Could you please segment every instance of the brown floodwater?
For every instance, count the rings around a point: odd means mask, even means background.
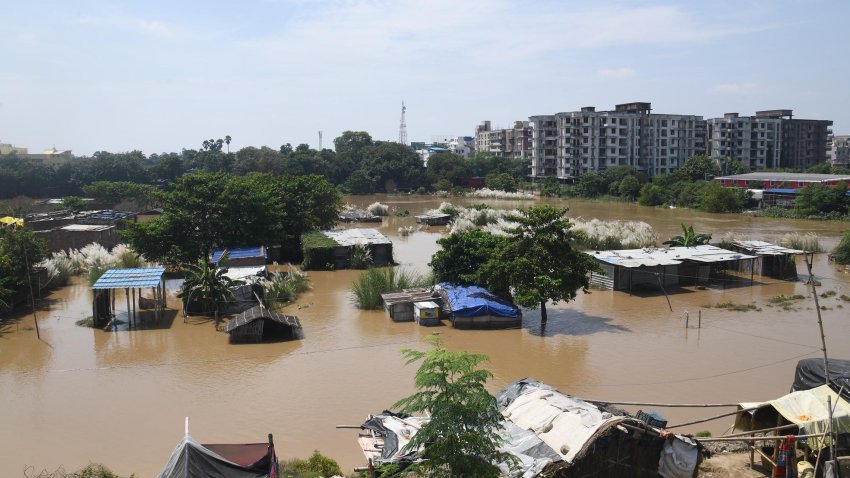
[[[347,472],[363,462],[353,430],[335,430],[335,424],[360,424],[367,414],[383,410],[412,391],[413,366],[404,367],[399,350],[419,346],[428,333],[438,332],[448,348],[488,354],[495,378],[490,385],[493,391],[518,378],[533,376],[578,397],[607,400],[690,403],[756,401],[787,393],[798,358],[819,356],[820,340],[813,303],[804,283],[757,278],[756,286],[683,290],[670,295],[671,313],[664,295],[632,296],[625,292],[593,291],[570,303],[551,306],[546,329],[540,326],[538,311],[525,311],[522,329],[498,331],[460,331],[448,327],[424,328],[412,323],[394,323],[381,311],[360,311],[354,307],[348,290],[357,271],[310,272],[313,288],[286,310],[301,317],[304,332],[301,340],[261,345],[233,345],[209,322],[172,313],[157,326],[142,330],[107,332],[77,326],[74,321],[91,315],[91,297],[86,280],[75,279],[71,285],[48,294],[37,314],[42,340],[37,340],[31,314],[0,325],[0,441],[0,476],[23,476],[25,467],[73,470],[91,461],[107,463],[117,473],[155,477],[182,435],[184,417],[189,416],[192,436],[204,443],[261,441],[272,432],[281,458],[306,457],[316,448],[338,460]],[[652,208],[628,204],[552,200],[571,207],[570,215],[588,218],[642,220],[650,223],[662,239],[678,233],[682,222],[719,236],[728,231],[772,241],[788,231],[817,232],[824,247],[833,248],[846,223],[770,219]],[[814,262],[821,292],[836,291],[836,296],[820,300],[830,356],[849,358],[848,304],[837,297],[850,294],[850,275],[820,254]],[[414,218],[391,216],[378,228],[394,241],[394,256],[403,266],[424,271],[446,228],[436,226],[401,238],[397,228],[414,224]],[[438,206],[439,200],[415,196],[350,197],[348,201],[364,206],[376,200],[415,214]],[[722,409],[659,409],[672,424],[721,413]],[[770,296],[806,294],[794,312],[767,307]],[[700,306],[728,302],[756,304],[762,311],[736,312]],[[682,429],[723,432],[732,421],[726,419]],[[508,208],[530,204],[526,201],[485,201],[495,207]],[[168,281],[170,307],[177,310],[176,281]],[[691,327],[686,329],[681,315],[688,311]],[[698,310],[702,309],[702,328],[696,328]],[[455,203],[483,202],[453,199]]]

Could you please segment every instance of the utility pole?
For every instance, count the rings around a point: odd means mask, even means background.
[[[825,383],[828,385],[830,381],[829,377],[828,362],[828,358],[823,327],[822,319],[814,277],[812,271],[812,265],[814,254],[814,252],[810,253],[806,252],[804,255],[809,275],[809,282],[811,286],[813,296],[815,302],[819,328],[822,342],[822,349],[824,360],[824,367]]]

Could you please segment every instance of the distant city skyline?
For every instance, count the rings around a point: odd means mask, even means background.
[[[759,110],[793,109],[795,118],[834,120],[834,134],[850,134],[850,95],[845,91],[850,65],[845,59],[850,36],[845,26],[850,3],[839,1],[595,2],[543,0],[535,3],[503,1],[251,0],[247,1],[135,2],[101,0],[16,2],[0,0],[4,21],[0,57],[0,141],[38,152],[53,146],[87,156],[98,150],[117,152],[139,149],[148,154],[201,148],[202,140],[230,135],[232,152],[246,146],[317,145],[321,129],[325,148],[345,130],[365,130],[378,140],[397,141],[402,100],[407,107],[406,119],[409,141],[429,141],[434,135],[471,136],[481,120],[505,127],[531,116],[594,106],[603,111],[634,100],[652,102],[653,112],[721,117],[730,111],[750,116]]]

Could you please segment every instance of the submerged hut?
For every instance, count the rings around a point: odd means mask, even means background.
[[[511,384],[496,395],[497,406],[503,417],[502,428],[499,432],[504,443],[503,450],[513,456],[517,469],[509,469],[505,463],[497,463],[505,476],[572,478],[634,477],[645,478],[694,476],[700,460],[699,445],[693,440],[684,436],[667,433],[636,418],[562,393],[550,386],[527,377]],[[368,419],[363,425],[358,441],[370,466],[378,468],[389,465],[403,467],[422,460],[421,450],[409,450],[404,447],[427,421],[428,417],[408,417],[385,412]]]
[[[231,343],[257,343],[265,341],[272,341],[292,339],[297,336],[297,331],[301,329],[300,319],[295,316],[284,315],[260,305],[258,305],[243,312],[236,317],[228,321],[225,331],[229,334]]]
[[[304,257],[304,270],[343,269],[351,267],[355,247],[365,247],[369,251],[371,258],[371,265],[384,266],[393,264],[392,243],[386,236],[371,228],[352,228],[308,233],[302,236],[302,245]]]
[[[250,247],[228,248],[220,248],[214,251],[210,257],[211,264],[218,264],[226,253],[227,259],[225,265],[227,268],[225,275],[233,280],[243,281],[251,283],[255,282],[267,276],[266,264],[268,261],[268,250],[263,246],[248,246]]]
[[[797,273],[795,259],[797,255],[804,255],[806,251],[787,248],[764,241],[752,240],[732,241],[731,249],[737,251],[756,256],[756,261],[742,262],[740,270],[764,276],[781,279],[797,279]]]
[[[341,222],[354,222],[377,223],[382,222],[382,218],[364,209],[347,209],[339,213],[338,218]]]
[[[742,262],[753,262],[758,257],[707,245],[688,247],[653,248],[584,252],[596,261],[602,273],[591,273],[590,282],[604,288],[614,290],[630,290],[641,287],[663,288],[707,283],[711,277],[712,268],[739,270]]]
[[[381,294],[385,310],[391,319],[396,322],[410,322],[415,321],[415,303],[434,301],[438,307],[442,301],[440,297],[433,288],[412,288],[396,292]]]
[[[117,316],[116,301],[116,292],[124,288],[126,301],[128,325],[136,323],[139,317],[138,309],[150,309],[154,319],[159,320],[163,315],[165,307],[165,285],[163,279],[165,269],[161,267],[149,268],[110,269],[103,273],[100,277],[92,286],[94,292],[93,303],[93,327],[101,327],[110,323]],[[152,298],[142,297],[142,291],[150,288]]]
[[[452,217],[451,215],[443,213],[428,213],[424,214],[415,216],[416,222],[421,224],[425,224],[429,226],[447,225],[451,221]]]
[[[509,328],[521,326],[522,316],[520,309],[513,305],[497,297],[486,289],[475,285],[463,286],[440,283],[437,289],[445,308],[449,314],[453,327],[462,329],[479,328],[489,329],[496,328]]]
[[[268,434],[268,443],[228,444],[201,444],[193,439],[187,432],[181,442],[176,446],[163,470],[159,473],[158,478],[188,478],[198,476],[236,478],[278,478],[280,472],[272,435]]]

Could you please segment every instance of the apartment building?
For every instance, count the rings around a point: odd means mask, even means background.
[[[850,135],[833,135],[831,142],[831,149],[829,153],[829,163],[834,166],[847,168],[850,167]]]
[[[651,113],[651,102],[635,102],[617,105],[613,111],[596,111],[595,107],[585,107],[577,111],[529,117],[531,128],[532,177],[556,177],[564,180],[578,177],[583,173],[594,172],[617,166],[631,166],[650,175],[671,173],[681,167],[690,155],[705,154],[705,122],[701,116]]]
[[[516,121],[512,128],[500,129],[493,129],[490,121],[484,121],[476,127],[474,142],[476,152],[486,153],[501,157],[520,158],[525,158],[530,155],[531,135],[531,129],[528,121]]]
[[[736,113],[726,113],[723,118],[714,118],[707,120],[708,130],[708,155],[718,161],[727,158],[739,160],[752,170],[771,168],[783,168],[804,169],[827,160],[829,150],[832,120],[819,120],[793,119],[792,110],[767,110],[756,112],[755,116],[741,116]]]

